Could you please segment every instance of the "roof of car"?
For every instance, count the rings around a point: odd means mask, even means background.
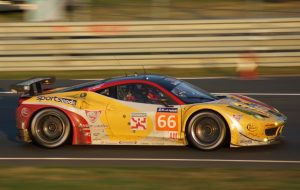
[[[100,80],[95,81],[91,81],[84,83],[79,84],[74,86],[72,86],[62,89],[57,90],[52,92],[59,92],[74,91],[78,90],[92,87],[103,84],[112,82],[116,82],[130,80],[146,80],[157,83],[161,83],[159,82],[163,80],[162,79],[166,78],[168,76],[149,74],[141,74],[143,75],[137,74],[133,74],[135,75],[122,76],[111,78]]]
[[[146,74],[133,74],[135,75],[121,76],[112,78],[104,80],[105,84],[107,82],[114,82],[128,80],[147,80],[151,81],[156,82],[161,79],[165,78],[167,77],[162,75]]]
[[[175,85],[179,83],[175,82],[174,84],[174,81],[180,81],[176,79],[168,76],[151,74],[144,74],[140,75],[136,74],[134,75],[118,77],[107,79],[101,81],[96,85],[95,86],[99,85],[102,86],[101,84],[110,83],[116,83],[120,82],[136,80],[143,80],[152,82],[158,84],[168,90],[171,90],[174,86]]]

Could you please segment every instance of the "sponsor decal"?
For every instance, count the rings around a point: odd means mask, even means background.
[[[85,110],[85,113],[87,117],[91,123],[94,123],[98,120],[101,113],[101,111],[95,111]]]
[[[252,144],[252,140],[240,140],[240,144]]]
[[[78,101],[71,99],[65,98],[61,98],[56,96],[52,97],[54,96],[38,96],[37,99],[39,101],[53,101],[61,103],[69,104],[70,105],[74,105],[72,106],[76,105],[76,102]]]
[[[257,127],[255,126],[251,123],[250,122],[247,126],[247,129],[251,132],[253,132],[257,130]]]
[[[23,109],[22,107],[21,114],[23,117],[28,117],[29,115],[29,109],[25,107]]]
[[[119,141],[119,144],[122,145],[122,144],[125,145],[133,145],[138,143],[135,141]]]
[[[178,139],[178,132],[169,132],[169,138],[172,139]]]
[[[96,137],[102,134],[98,133],[94,133],[92,134]]]
[[[93,132],[92,135],[92,140],[94,141],[98,141],[102,140],[105,136],[105,133],[101,131],[97,132]]]
[[[237,122],[238,120],[238,122],[242,119],[243,115],[233,115],[233,117]]]
[[[147,127],[147,114],[145,113],[131,113],[130,126],[132,130],[145,130]]]
[[[159,131],[178,131],[178,109],[176,108],[157,108],[156,119],[156,130]]]
[[[157,112],[174,113],[177,113],[178,111],[178,109],[176,108],[160,107],[162,108],[157,108]]]
[[[107,128],[108,126],[103,124],[97,125],[83,124],[78,124],[80,125],[77,127],[81,128]]]
[[[92,135],[88,132],[84,132],[84,136],[90,136]]]

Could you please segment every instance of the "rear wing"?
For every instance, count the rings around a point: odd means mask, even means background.
[[[11,86],[11,90],[13,93],[17,93],[23,95],[33,96],[41,94],[43,91],[44,85],[49,85],[54,83],[56,79],[55,77],[37,77],[39,78],[34,78],[18,83]]]

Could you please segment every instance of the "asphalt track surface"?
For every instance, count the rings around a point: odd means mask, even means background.
[[[300,77],[266,77],[255,80],[242,80],[235,78],[195,79],[184,79],[210,92],[225,93],[243,93],[250,94],[250,96],[265,102],[277,108],[288,117],[288,123],[283,132],[284,138],[284,142],[277,145],[257,147],[231,148],[223,148],[213,151],[201,151],[188,146],[184,147],[144,146],[109,146],[105,145],[93,146],[76,146],[68,145],[54,149],[47,149],[31,144],[24,144],[16,140],[15,115],[15,111],[17,104],[17,96],[10,94],[0,93],[0,165],[27,165],[31,166],[35,165],[74,166],[117,166],[132,167],[136,166],[149,167],[162,167],[166,166],[175,167],[202,167],[241,168],[300,168],[300,81]],[[11,84],[18,81],[6,80],[0,80],[0,88],[3,92],[7,90]],[[64,86],[83,82],[78,80],[65,80],[56,82],[56,86]]]

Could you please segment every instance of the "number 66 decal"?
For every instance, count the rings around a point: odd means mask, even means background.
[[[156,130],[159,131],[178,131],[178,118],[177,113],[156,113]]]

